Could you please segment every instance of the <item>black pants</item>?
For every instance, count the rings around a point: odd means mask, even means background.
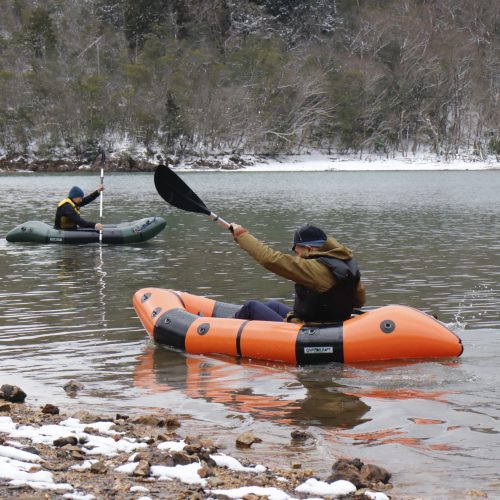
[[[263,303],[255,300],[250,300],[245,303],[237,313],[235,313],[235,318],[244,319],[270,321],[281,322],[292,309],[292,308],[276,300],[270,300]]]

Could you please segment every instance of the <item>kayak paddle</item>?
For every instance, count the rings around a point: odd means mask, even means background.
[[[212,220],[216,222],[226,229],[230,229],[230,224],[209,210],[204,203],[179,176],[166,165],[161,164],[155,169],[154,180],[155,186],[158,193],[166,202],[173,206],[182,210],[206,215]]]

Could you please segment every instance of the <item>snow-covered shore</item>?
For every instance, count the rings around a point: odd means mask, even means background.
[[[159,163],[165,163],[178,172],[195,171],[224,171],[271,172],[300,171],[305,172],[324,171],[459,171],[500,170],[500,158],[493,156],[483,159],[470,155],[457,158],[447,158],[424,154],[412,156],[386,157],[378,155],[364,156],[360,158],[350,155],[328,154],[315,152],[305,154],[272,156],[224,154],[201,157],[163,157],[159,155],[154,159],[143,156],[124,162],[119,153],[109,153],[106,158],[105,168],[106,172],[153,172]],[[99,171],[100,163],[83,163],[76,160],[64,159],[47,161],[41,160],[26,161],[26,159],[20,158],[8,161],[0,158],[0,173],[43,173],[52,172]]]
[[[248,159],[249,164],[242,169],[248,171],[424,171],[455,170],[459,171],[472,170],[500,170],[500,162],[492,157],[486,160],[477,161],[470,159],[455,159],[447,161],[434,157],[427,157],[423,156],[415,157],[386,158],[378,157],[368,157],[361,159],[336,155],[312,154],[285,156],[274,159]]]
[[[82,410],[74,416],[60,415],[57,407],[47,404],[42,410],[20,404],[2,403],[0,411],[0,497],[11,498],[18,496],[90,500],[110,498],[189,498],[193,499],[212,498],[267,498],[277,500],[318,500],[356,494],[360,497],[378,500],[390,500],[380,489],[391,490],[390,473],[374,465],[355,461],[339,460],[339,471],[332,467],[332,477],[321,480],[308,468],[298,462],[291,468],[286,465],[275,469],[259,464],[246,464],[220,451],[212,441],[216,436],[189,436],[176,418],[166,413],[135,416],[98,417]],[[350,480],[342,479],[343,471],[351,463],[360,470],[348,479],[372,482],[375,489],[353,484]],[[248,446],[259,441],[252,435]]]

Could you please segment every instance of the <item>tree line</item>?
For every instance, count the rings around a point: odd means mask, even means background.
[[[44,0],[0,0],[0,153],[7,156],[20,155],[94,157],[97,149],[143,151],[147,155],[213,154],[223,152],[258,154],[294,153],[311,148],[353,154],[373,153],[410,155],[422,151],[448,156],[500,154],[500,13],[496,0],[291,0]]]

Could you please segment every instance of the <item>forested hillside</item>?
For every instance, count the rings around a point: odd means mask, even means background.
[[[100,144],[108,150],[150,154],[273,153],[297,152],[309,148],[348,153],[408,154],[424,151],[441,155],[474,154],[480,156],[500,153],[500,11],[497,0],[43,0],[0,0],[0,154],[7,158],[22,154],[53,159],[64,154],[82,159],[94,157]]]

